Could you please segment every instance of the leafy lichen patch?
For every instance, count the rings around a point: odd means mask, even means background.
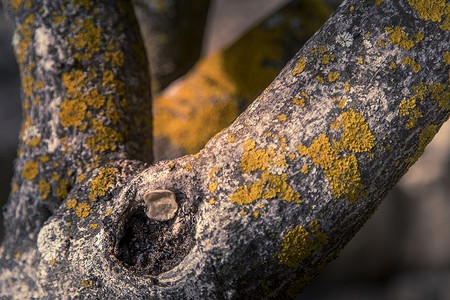
[[[414,39],[409,38],[407,34],[404,32],[402,27],[398,26],[395,29],[390,27],[385,27],[385,29],[389,34],[389,38],[392,44],[395,44],[407,51],[411,50],[416,44],[423,40],[424,36],[419,30],[419,32],[415,34]]]
[[[107,194],[106,193],[110,188],[113,184],[115,179],[116,171],[114,168],[102,168],[99,173],[91,182],[91,189],[90,193],[89,198],[90,201],[94,201],[98,199],[99,197],[103,197]]]
[[[309,223],[307,227],[297,226],[292,229],[289,229],[282,237],[283,242],[280,245],[282,249],[278,256],[279,262],[289,267],[298,267],[304,259],[308,258],[314,251],[322,249],[328,242],[328,238],[327,234],[320,231],[319,228],[320,225],[318,221],[314,220]]]
[[[260,179],[256,182],[246,182],[235,191],[230,197],[231,201],[242,205],[252,203],[259,199],[267,199],[280,198],[285,201],[289,202],[293,201],[297,203],[301,203],[299,193],[295,192],[292,187],[288,184],[288,178],[286,173],[284,172],[289,166],[286,161],[286,153],[287,149],[285,140],[280,139],[281,149],[277,150],[271,146],[264,149],[256,149],[256,142],[250,139],[245,141],[243,144],[244,153],[241,159],[241,173],[251,173],[261,171]]]
[[[366,152],[370,152],[374,146],[375,138],[371,132],[365,119],[358,113],[353,110],[342,113],[336,121],[331,123],[331,129],[336,130],[343,129],[340,141],[335,141],[332,147],[330,140],[325,134],[321,134],[318,138],[312,141],[310,147],[300,144],[297,148],[300,155],[307,156],[312,160],[315,165],[321,167],[324,171],[325,177],[330,183],[330,188],[337,199],[344,194],[352,204],[360,198],[365,196],[364,187],[360,181],[361,179],[356,156],[347,152],[361,153]]]

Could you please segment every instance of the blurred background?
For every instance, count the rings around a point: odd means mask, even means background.
[[[447,122],[428,146],[423,155],[380,206],[378,210],[342,252],[339,257],[328,266],[323,273],[310,284],[298,299],[328,299],[338,300],[342,299],[437,300],[450,300],[450,123]],[[9,192],[13,165],[21,122],[20,83],[18,68],[11,47],[12,31],[1,10],[0,15],[0,206],[6,202]],[[203,55],[228,46],[247,30],[278,8],[289,1],[285,0],[213,0],[210,8],[202,51]],[[0,226],[0,240],[3,236],[3,226]]]

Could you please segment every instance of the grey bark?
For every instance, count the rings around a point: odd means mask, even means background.
[[[233,124],[213,138],[198,154],[150,165],[127,158],[139,147],[126,147],[120,144],[102,154],[102,164],[87,171],[77,169],[78,155],[91,162],[94,153],[80,149],[71,156],[63,153],[63,142],[58,145],[54,160],[62,159],[64,164],[58,172],[65,175],[72,167],[78,179],[60,204],[53,207],[46,215],[38,210],[42,203],[35,180],[47,172],[39,163],[39,173],[32,178],[33,172],[21,176],[26,161],[49,147],[23,148],[16,167],[17,192],[12,193],[5,216],[8,232],[0,250],[1,262],[0,288],[2,297],[48,297],[194,299],[280,298],[297,294],[345,245],[370,216],[389,190],[416,160],[432,137],[449,116],[448,4],[444,3],[441,10],[424,12],[416,2],[398,1],[346,1],[285,67],[272,83]],[[144,196],[151,190],[169,189],[176,194],[178,205],[176,218],[166,221],[155,221],[146,217]],[[63,128],[54,134],[59,139],[68,134],[74,145],[82,144],[91,129]],[[114,41],[122,35],[110,33],[113,27],[98,22],[95,26],[103,26],[103,38]],[[45,90],[57,87],[60,74],[50,73],[45,81]],[[76,17],[90,14],[83,7],[69,4],[65,7]],[[26,23],[25,3],[15,15],[16,27]],[[100,6],[112,19],[119,14],[117,6]],[[35,22],[45,24],[46,6],[42,12],[35,8]],[[124,66],[116,75],[141,70],[131,63]],[[61,106],[55,101],[54,111],[41,109],[57,120]],[[36,44],[36,34],[31,34],[33,42],[27,50],[43,49]],[[38,126],[37,132],[47,141],[46,131]],[[125,87],[136,82],[124,76]],[[120,121],[139,112],[124,113]],[[324,55],[332,55],[335,59],[324,62]],[[133,61],[133,55],[124,51],[125,58]],[[58,37],[58,30],[51,30],[50,36]],[[53,101],[52,93],[41,101]],[[44,57],[56,60],[51,51]],[[41,107],[33,102],[31,112]],[[105,105],[99,112],[108,113]],[[67,65],[69,54],[62,59]],[[90,60],[81,66],[92,66]],[[54,88],[61,93],[68,90]],[[37,122],[37,114],[31,114]]]

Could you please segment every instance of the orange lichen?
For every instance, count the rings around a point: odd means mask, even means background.
[[[295,193],[292,188],[287,182],[287,176],[284,172],[282,175],[276,175],[272,174],[267,171],[263,171],[261,178],[258,182],[245,184],[243,186],[239,187],[237,191],[231,195],[230,199],[231,201],[242,205],[251,203],[259,199],[272,199],[278,197],[285,201],[289,202],[293,201],[297,203],[302,203],[299,197],[299,193]]]
[[[51,185],[45,179],[41,179],[39,180],[38,191],[41,195],[41,199],[43,200],[47,199],[49,193],[51,189]]]
[[[99,197],[103,197],[107,194],[106,193],[110,188],[113,184],[114,180],[115,180],[116,170],[112,168],[102,168],[99,173],[91,182],[91,189],[90,193],[89,198],[90,201],[94,201],[98,199]]]
[[[91,224],[89,225],[92,229],[96,229],[98,225],[96,224]]]
[[[215,204],[215,198],[211,198],[209,201],[210,204],[213,205]]]
[[[67,201],[66,206],[67,209],[71,209],[75,208],[77,204],[77,200],[76,199],[72,199],[72,200]]]
[[[448,87],[448,85],[440,84],[442,83],[439,83],[435,84],[430,84],[428,88],[431,94],[431,98],[436,101],[438,102],[439,107],[440,107],[445,110],[450,110],[450,91]]]
[[[302,167],[301,171],[303,174],[307,174],[309,172],[309,168],[308,164],[306,164]]]
[[[306,105],[306,101],[310,99],[310,96],[304,92],[302,91],[300,94],[293,98],[292,102],[293,104],[297,104],[303,107]]]
[[[101,39],[102,33],[101,29],[95,26],[94,21],[88,18],[83,18],[82,20],[76,19],[74,23],[78,28],[75,37],[69,39],[69,41],[76,49],[81,50],[86,50],[79,56],[83,59],[87,60],[91,58],[94,53],[100,51]]]
[[[322,76],[318,75],[317,77],[316,75],[316,79],[319,81],[317,82],[324,84],[325,82]]]
[[[291,74],[295,76],[296,74],[300,74],[304,69],[306,65],[306,62],[304,58],[303,57],[299,59],[294,68],[291,72]]]
[[[403,101],[398,105],[399,111],[399,115],[400,117],[409,116],[408,120],[406,124],[407,129],[412,129],[416,124],[417,119],[423,116],[421,112],[416,106],[416,99],[414,96],[413,98],[407,99]]]
[[[85,203],[79,203],[76,207],[76,212],[77,216],[81,218],[85,218],[85,217],[89,216],[90,212],[91,212],[91,208],[89,204]]]
[[[317,139],[313,140],[309,148],[301,144],[296,148],[301,155],[307,156],[312,160],[314,164],[321,167],[324,171],[326,178],[330,183],[330,188],[337,199],[344,194],[351,203],[357,202],[358,198],[365,197],[364,187],[360,182],[360,174],[358,168],[358,163],[355,155],[346,153],[344,157],[339,156],[342,151],[350,151],[358,153],[365,152],[369,152],[374,146],[375,138],[370,131],[367,123],[361,115],[352,110],[341,114],[337,120],[331,124],[333,130],[337,130],[342,128],[341,139],[332,146],[329,139],[325,134],[321,134]]]
[[[24,168],[21,173],[21,175],[24,179],[29,180],[31,180],[35,178],[39,173],[39,166],[38,162],[34,161],[30,161],[25,163]]]
[[[59,200],[63,200],[66,196],[69,190],[70,186],[69,182],[67,180],[63,179],[59,181],[59,183],[58,187],[56,187],[55,191],[57,196]]]
[[[33,87],[34,79],[32,76],[24,75],[22,77],[22,87],[24,92],[27,97],[31,95],[33,91]]]
[[[278,121],[283,122],[281,121],[286,121],[287,119],[286,115],[284,114],[279,115],[277,117]]]
[[[315,220],[310,222],[306,228],[302,226],[297,226],[293,229],[289,229],[282,237],[283,241],[280,246],[283,250],[278,254],[278,258],[281,264],[283,264],[289,267],[298,267],[304,259],[308,258],[314,251],[322,249],[328,242],[328,238],[327,234],[319,231],[319,222]]]
[[[450,51],[447,51],[445,52],[443,58],[444,56],[444,61],[446,65],[450,65]]]
[[[257,149],[252,148],[244,153],[241,159],[241,168],[242,172],[251,172],[259,169],[263,170],[267,169],[270,165],[275,165],[279,167],[283,166],[288,167],[286,161],[285,156],[277,151],[272,147],[268,147],[267,149],[261,149],[255,150]]]
[[[213,183],[209,185],[209,189],[211,193],[214,193],[218,186],[218,183]]]
[[[67,99],[67,100],[61,103],[60,108],[59,116],[61,121],[61,126],[68,127],[72,126],[76,127],[80,125],[80,123],[84,120],[86,113],[87,108],[86,104],[77,100],[71,100]]]
[[[440,22],[444,14],[449,18],[449,4],[446,4],[446,0],[408,0],[409,4],[418,12],[420,18],[426,20],[430,20],[433,22]]]
[[[109,150],[113,151],[117,150],[117,145],[123,143],[123,136],[112,128],[104,126],[102,122],[95,119],[91,119],[91,127],[94,131],[94,136],[85,140],[89,148],[96,152],[103,152]]]
[[[419,30],[419,32],[415,34],[415,40],[413,39],[409,39],[407,35],[400,26],[398,26],[394,29],[390,27],[386,27],[384,28],[389,34],[391,43],[396,44],[407,51],[408,51],[415,46],[418,42],[422,41],[424,37],[423,35]]]
[[[339,78],[340,74],[337,72],[330,72],[328,75],[328,80],[329,82],[333,82],[337,80]]]
[[[254,218],[258,218],[260,214],[260,212],[261,211],[257,210],[255,211],[254,211],[252,215],[253,215]]]
[[[425,149],[425,148],[428,144],[433,138],[437,132],[437,126],[435,125],[430,125],[420,133],[419,137],[419,141],[418,148],[414,155],[412,157],[405,159],[408,164],[408,168],[412,166],[423,153]]]
[[[402,64],[405,65],[410,66],[416,74],[417,73],[418,73],[422,67],[413,60],[408,57],[404,57],[402,60]]]

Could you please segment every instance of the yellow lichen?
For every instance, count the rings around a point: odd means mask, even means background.
[[[209,201],[210,204],[213,205],[215,204],[215,198],[211,198]]]
[[[348,91],[350,91],[350,85],[347,81],[347,83],[345,83],[345,89]]]
[[[307,174],[309,172],[309,168],[308,164],[306,164],[302,167],[301,171],[302,173]]]
[[[317,82],[324,84],[325,82],[322,76],[318,75],[317,77],[316,75],[316,79],[319,81]]]
[[[278,256],[280,263],[290,267],[297,267],[316,250],[322,249],[328,242],[328,238],[327,234],[319,231],[319,221],[311,221],[306,228],[302,226],[297,226],[293,229],[289,229],[282,237],[283,241],[280,246],[282,249]]]
[[[98,225],[96,224],[91,224],[89,225],[92,229],[96,229]]]
[[[70,187],[70,185],[68,181],[64,179],[63,179],[59,181],[59,185],[58,186],[55,190],[56,193],[59,200],[63,200],[66,196]]]
[[[41,199],[43,200],[47,199],[49,193],[51,189],[51,185],[45,179],[41,179],[39,180],[38,191],[41,195]]]
[[[209,189],[211,193],[214,193],[217,188],[218,184],[219,183],[213,183],[209,185]]]
[[[39,136],[34,138],[33,138],[29,140],[26,144],[28,146],[35,147],[40,143],[41,139],[41,137]]]
[[[89,197],[90,202],[91,201],[95,201],[97,198],[105,196],[107,191],[108,191],[113,184],[114,180],[115,180],[116,170],[112,168],[102,168],[96,178],[91,181],[91,189]]]
[[[277,117],[278,121],[283,122],[281,121],[286,121],[287,119],[286,115],[284,114],[279,115]]]
[[[85,98],[86,102],[89,106],[91,106],[96,109],[99,109],[104,105],[105,101],[106,101],[104,96],[100,95],[100,94],[97,89],[94,89],[89,92],[88,96],[82,97]]]
[[[263,170],[267,169],[270,165],[275,165],[279,167],[288,167],[285,159],[285,155],[281,154],[272,147],[268,147],[267,149],[261,149],[255,150],[257,149],[252,148],[244,153],[241,159],[241,168],[242,172],[251,172],[259,169]]]
[[[66,94],[72,96],[70,97],[76,98],[81,97],[83,93],[82,89],[84,86],[84,81],[86,77],[84,73],[85,72],[83,72],[79,70],[74,70],[72,71],[67,73],[63,73],[62,75],[62,79],[64,84],[66,88]]]
[[[433,22],[441,22],[442,17],[446,11],[446,8],[448,5],[445,0],[408,0],[409,4],[418,12],[420,18],[426,20],[430,20]]]
[[[395,62],[393,61],[391,61],[389,68],[389,69],[393,69],[397,68],[397,66]]]
[[[82,280],[81,283],[82,288],[92,287],[91,286],[93,285],[93,281],[91,280]]]
[[[389,33],[390,37],[390,40],[392,44],[396,44],[407,51],[408,51],[423,39],[423,34],[419,31],[420,32],[415,35],[416,40],[410,39],[409,39],[407,35],[400,26],[398,26],[394,29],[390,27],[385,27],[385,30]]]
[[[23,74],[22,81],[22,87],[24,92],[27,97],[31,95],[33,91],[33,87],[34,79],[32,76],[24,75]]]
[[[313,140],[309,148],[301,144],[297,148],[300,154],[309,157],[315,165],[320,166],[324,171],[326,178],[330,183],[330,188],[337,199],[344,194],[350,202],[354,203],[358,198],[365,197],[364,187],[360,182],[360,176],[356,156],[347,154],[341,157],[340,153],[350,151],[358,153],[363,152],[369,152],[374,146],[375,138],[370,131],[367,123],[361,115],[353,110],[342,113],[336,121],[332,123],[333,129],[338,130],[342,127],[341,140],[335,142],[334,148],[332,146],[329,139],[325,134],[321,134],[317,139]]]
[[[310,96],[304,92],[303,91],[296,97],[294,97],[294,99],[292,101],[293,104],[297,104],[303,107],[306,105],[306,101],[310,99]]]
[[[363,117],[358,113],[351,109],[350,111],[342,113],[339,117],[342,123],[343,131],[341,138],[340,146],[344,149],[349,151],[360,152],[370,151],[374,145],[375,138],[370,131],[367,123]]]
[[[294,68],[291,72],[291,74],[295,76],[296,74],[300,74],[304,69],[306,65],[306,61],[303,57],[299,59]]]
[[[116,51],[112,56],[112,64],[113,66],[122,67],[124,62],[124,56],[123,52],[119,51]]]
[[[76,212],[77,216],[81,218],[85,218],[85,217],[89,216],[90,212],[91,212],[91,208],[89,204],[85,203],[79,203],[76,207]]]
[[[234,135],[229,135],[227,140],[230,144],[230,142],[234,142],[235,140],[235,139]]]
[[[414,155],[412,157],[405,159],[408,164],[408,168],[412,166],[423,153],[425,149],[425,148],[428,144],[433,138],[437,132],[437,126],[435,125],[430,125],[420,133],[419,137],[419,141],[418,148]]]
[[[412,129],[416,124],[416,120],[421,117],[423,116],[419,109],[416,106],[416,99],[414,96],[413,98],[404,100],[398,105],[399,111],[399,115],[400,117],[409,116],[409,118],[406,124],[407,129]]]
[[[333,192],[333,195],[337,198],[344,195],[348,198],[351,203],[355,203],[358,199],[362,197],[366,197],[364,190],[364,186],[360,182],[360,173],[358,169],[358,163],[356,158],[354,154],[341,158],[335,159],[332,165],[329,169],[325,169],[324,171],[326,178],[330,183],[330,187]]]
[[[242,205],[249,204],[259,199],[272,199],[278,197],[285,201],[289,202],[293,201],[297,203],[302,203],[299,197],[299,193],[295,193],[292,188],[287,182],[287,176],[284,172],[282,175],[276,175],[272,174],[267,171],[263,171],[261,178],[258,182],[245,184],[243,186],[239,187],[237,191],[231,195],[230,199],[231,201]]]
[[[22,4],[22,0],[11,0],[11,2],[10,2],[13,8],[17,11],[20,7]]]
[[[411,67],[415,73],[419,72],[421,68],[422,67],[413,60],[407,57],[404,57],[402,60],[402,64],[406,65]]]
[[[78,50],[84,50],[80,58],[87,60],[91,58],[94,53],[100,51],[101,40],[102,32],[100,28],[96,27],[94,21],[88,18],[83,18],[82,20],[76,19],[74,23],[78,28],[75,37],[69,39],[70,43]]]
[[[22,178],[26,179],[27,180],[31,180],[35,178],[39,173],[39,166],[38,162],[34,161],[30,161],[25,163],[24,168],[21,173]]]
[[[338,77],[341,75],[337,72],[330,72],[328,75],[328,80],[329,82],[333,82],[338,79]]]
[[[76,127],[80,125],[80,123],[84,120],[86,113],[87,108],[86,104],[77,100],[71,100],[67,99],[61,103],[60,108],[59,116],[61,121],[61,126],[68,127],[72,126]]]
[[[112,213],[113,209],[112,207],[111,209],[106,212],[105,215],[106,216],[108,216]]]
[[[86,139],[86,143],[93,151],[98,152],[103,152],[108,150],[115,151],[117,150],[117,145],[123,143],[123,136],[112,128],[104,126],[102,122],[95,119],[91,119],[91,127],[94,131],[94,136]]]
[[[72,200],[67,201],[66,206],[67,209],[71,209],[75,208],[77,204],[77,200],[76,199],[72,199]]]
[[[450,110],[450,91],[448,87],[448,85],[440,84],[442,83],[438,83],[436,84],[432,84],[428,87],[431,94],[431,98],[436,101],[438,102],[439,107],[440,107],[445,110]]]
[[[446,65],[450,65],[450,51],[447,51],[445,52],[443,58],[444,56],[444,61]]]
[[[253,215],[254,218],[258,218],[260,214],[260,212],[261,211],[257,210],[255,211],[254,211],[252,215]]]

